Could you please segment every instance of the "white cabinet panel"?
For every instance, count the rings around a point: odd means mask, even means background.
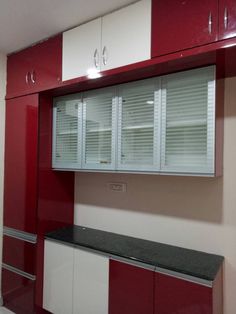
[[[101,63],[102,65],[101,69],[106,70],[145,60],[150,59],[151,39],[151,0],[142,0],[122,9],[107,15],[102,18],[102,59]]]
[[[100,68],[100,63],[101,39],[101,18],[97,19],[77,27],[73,29],[63,33],[63,81],[87,75],[87,71],[91,69],[96,69],[96,65],[99,70]]]
[[[87,252],[79,249],[75,249],[74,256],[74,286],[73,291],[73,314],[108,314],[108,300],[109,278],[109,258],[92,253]]]
[[[45,241],[44,276],[43,303],[43,308],[55,314],[68,314],[72,313],[72,299],[73,269],[73,261],[74,249],[70,247],[48,241]]]

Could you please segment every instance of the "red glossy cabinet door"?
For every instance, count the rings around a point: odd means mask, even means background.
[[[236,36],[236,4],[235,0],[219,0],[219,39],[225,39],[229,38],[234,37]]]
[[[62,35],[58,35],[34,46],[28,48],[17,53],[13,54],[8,57],[7,68],[7,98],[11,98],[37,92],[59,86],[61,81],[62,71]]]
[[[20,275],[5,269],[2,269],[2,294],[4,301],[4,306],[11,310],[15,313],[20,314],[30,314],[35,313],[34,300],[35,281],[31,280]]]
[[[212,301],[212,288],[199,284],[167,275],[158,273],[155,273],[155,307],[154,314],[175,314],[179,313],[184,314],[213,314]]]
[[[217,40],[218,24],[218,2],[215,0],[203,0],[199,1],[193,0],[153,0],[152,5],[152,57],[158,56],[206,44]]]
[[[38,94],[13,99],[6,102],[6,124],[5,147],[5,165],[4,188],[4,226],[32,233],[36,233],[37,197],[37,174],[38,152]]]
[[[111,260],[110,263],[110,272],[109,276],[110,280],[109,285],[109,314],[153,314],[153,293],[154,277],[154,273],[155,272],[131,265]]]

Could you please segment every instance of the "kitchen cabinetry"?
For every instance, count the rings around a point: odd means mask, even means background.
[[[110,260],[110,266],[109,293],[109,314],[153,314],[153,299],[154,275],[154,271],[146,269],[125,263],[116,261],[114,260]]]
[[[229,38],[234,37],[236,36],[236,8],[235,1],[233,0],[219,0],[219,39],[225,39]]]
[[[66,232],[64,227],[60,237],[60,231],[55,231],[53,237],[45,240],[44,279],[44,308],[55,314],[65,313],[70,314],[84,313],[95,314],[168,314],[180,313],[187,314],[222,314],[222,267],[218,264],[215,275],[208,280],[174,271],[139,262],[135,259],[124,258],[114,255],[110,257],[108,252],[98,251],[91,251],[85,247],[81,246],[80,241],[85,241],[87,246],[97,234],[95,247],[106,239],[106,249],[114,249],[112,240],[121,241],[122,236],[113,234],[98,236],[100,232],[93,229],[87,230],[83,227],[77,227],[78,233],[74,236]],[[180,248],[171,247],[155,253],[168,262],[172,249],[176,254]],[[206,253],[199,253],[199,261],[207,275],[208,271],[205,268],[207,261]],[[56,239],[66,236],[72,246],[55,242],[53,238],[56,234]],[[183,249],[182,253],[190,256],[194,259],[195,252]],[[72,238],[80,240],[78,245],[70,242]],[[181,264],[188,268],[188,262],[182,260]],[[147,251],[148,243],[143,251]],[[136,253],[139,247],[137,242]],[[196,267],[198,263],[193,262]],[[126,244],[128,239],[124,239]],[[195,270],[199,270],[198,266]]]
[[[216,122],[215,107],[216,103],[215,96],[215,70],[213,66],[125,84],[118,86],[70,96],[56,98],[54,102],[54,128],[53,165],[54,169],[70,169],[148,172],[214,175],[216,167],[215,162],[215,126]]]
[[[73,264],[74,252],[73,248],[63,245],[59,244],[55,244],[49,241],[45,241],[45,249],[44,272],[44,278],[43,301],[43,307],[49,311],[53,313],[58,314],[72,313],[73,301],[72,295],[73,275]]]
[[[168,0],[164,1],[160,0],[153,0],[152,13],[152,57],[159,56],[197,46],[208,44],[217,40],[218,30],[218,4],[216,0],[206,0],[202,1],[188,0],[183,1],[181,0]]]
[[[155,273],[155,309],[154,314],[172,314],[176,313],[187,314],[203,314],[222,313],[220,312],[214,312],[212,303],[213,297],[213,291],[212,287],[199,283],[168,275],[159,273]]]
[[[7,68],[7,98],[11,98],[19,96],[33,93],[59,86],[61,81],[62,63],[62,36],[58,35],[34,46],[13,54],[8,57]]]
[[[74,273],[73,296],[73,314],[81,313],[100,314],[104,314],[108,313],[108,297],[109,269],[109,258],[104,256],[93,253],[87,252],[76,248],[74,251]]]
[[[110,69],[122,66],[144,60],[150,59],[151,31],[151,0],[141,0],[131,5],[80,26],[76,28],[63,33],[63,81],[86,75],[92,73]]]
[[[102,314],[108,313],[108,302],[109,268],[109,258],[101,255],[84,251],[76,248],[70,247],[49,241],[45,240],[45,247],[44,272],[44,289],[43,308],[55,314],[73,313],[75,314],[79,313]]]

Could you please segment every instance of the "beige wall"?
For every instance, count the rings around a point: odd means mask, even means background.
[[[224,314],[235,314],[236,304],[236,183],[236,78],[226,80],[225,107],[224,169],[224,176],[220,178],[180,177],[168,176],[109,174],[91,174],[81,173],[76,175],[75,223],[91,227],[161,242],[224,255],[226,259],[225,267],[224,308]],[[107,182],[127,182],[127,193],[110,192],[107,188]]]
[[[2,224],[3,202],[3,177],[4,157],[4,142],[5,120],[5,103],[4,98],[5,100],[6,80],[6,56],[0,53],[0,260],[1,262],[2,250]],[[0,283],[1,281],[1,271],[0,273]],[[0,295],[1,297],[1,292]]]

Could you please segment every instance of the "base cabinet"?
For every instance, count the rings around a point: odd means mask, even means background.
[[[74,273],[73,296],[73,314],[83,313],[94,314],[104,314],[108,313],[108,291],[109,269],[109,258],[92,253],[88,252],[78,249],[74,249]]]
[[[120,261],[114,259],[114,257],[103,256],[93,252],[56,243],[47,239],[45,242],[44,277],[44,308],[54,314],[174,314],[223,314],[222,305],[222,271],[220,270],[213,282],[166,270],[162,271],[153,266],[140,263],[130,264],[128,260]]]
[[[110,264],[109,295],[109,314],[153,314],[153,295],[154,273],[153,271],[131,265],[121,262],[110,260]]]
[[[45,241],[45,248],[44,271],[44,278],[43,301],[43,308],[53,313],[58,314],[72,313],[72,295],[73,273],[73,248],[63,245],[59,244],[55,244],[49,241]]]
[[[212,301],[212,294],[213,290],[212,287],[206,285],[188,281],[184,279],[171,276],[164,274],[159,273],[155,273],[155,293],[154,297],[155,303],[155,309],[154,314],[174,314],[178,313],[185,314],[213,314]]]

